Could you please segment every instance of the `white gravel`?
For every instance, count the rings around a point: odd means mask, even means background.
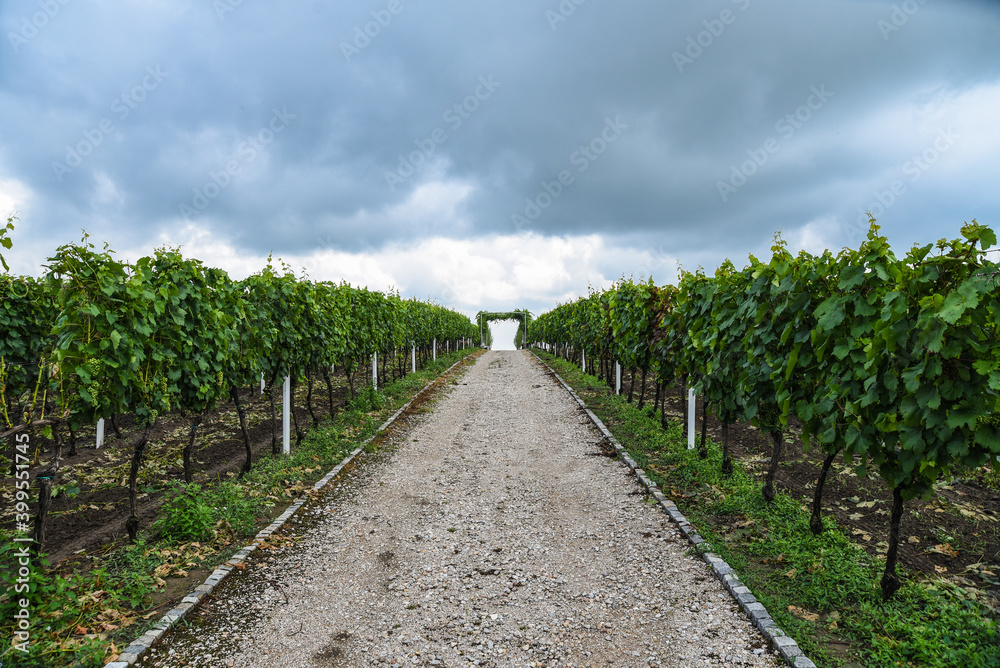
[[[400,440],[399,449],[382,464],[362,463],[355,472],[357,491],[309,510],[310,529],[300,541],[274,554],[251,560],[249,569],[234,574],[205,612],[193,615],[189,629],[167,635],[140,664],[144,666],[326,667],[335,666],[772,666],[780,663],[703,562],[687,554],[688,546],[659,508],[646,503],[643,491],[621,463],[598,455],[600,435],[562,388],[523,352],[488,352]]]

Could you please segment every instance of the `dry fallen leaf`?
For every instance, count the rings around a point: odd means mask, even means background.
[[[817,622],[819,619],[819,615],[793,605],[789,605],[788,609],[795,617],[812,622]]]
[[[908,543],[915,544],[920,542],[920,539],[914,536],[910,536],[908,539]]]
[[[940,574],[945,573],[948,571],[948,567],[939,566],[935,566],[935,571]]]
[[[959,552],[948,543],[936,545],[926,551],[930,553],[936,553],[951,557],[953,558],[958,556]]]
[[[796,577],[797,573],[797,569],[794,569],[794,568],[784,574],[784,576],[790,578],[788,579],[793,579]]]
[[[859,513],[854,513],[849,516],[849,519],[853,521],[857,521],[863,518],[863,514]]]

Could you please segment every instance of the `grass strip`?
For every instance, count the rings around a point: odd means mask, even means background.
[[[962,588],[942,579],[906,579],[904,586],[891,601],[883,603],[878,584],[883,565],[854,543],[827,517],[824,532],[816,537],[809,530],[809,513],[803,502],[781,494],[769,505],[762,500],[760,480],[736,461],[732,477],[721,474],[721,446],[710,441],[708,459],[701,459],[696,450],[688,450],[682,424],[674,422],[664,431],[657,412],[628,403],[624,396],[614,396],[602,380],[582,373],[577,365],[535,350],[575,390],[665,494],[672,498],[709,544],[709,548],[727,561],[779,624],[819,666],[922,666],[935,667],[964,666],[982,668],[1000,665],[1000,645],[996,620]]]

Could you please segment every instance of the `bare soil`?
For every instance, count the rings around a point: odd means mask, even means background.
[[[117,415],[116,421],[123,434],[118,438],[107,420],[103,448],[95,448],[95,430],[93,426],[76,433],[76,455],[68,457],[69,443],[65,443],[58,476],[53,482],[54,487],[70,487],[53,498],[47,520],[43,549],[53,565],[77,554],[107,551],[127,536],[125,523],[129,515],[127,472],[136,433],[133,415]],[[160,418],[151,432],[140,473],[139,519],[141,529],[149,529],[164,499],[164,487],[170,481],[184,481],[181,454],[188,440],[190,419],[178,412]],[[192,457],[195,483],[237,476],[247,458],[234,403],[228,401],[205,413],[199,429]],[[270,401],[257,387],[240,390],[240,397],[247,413],[247,424],[254,463],[271,453]],[[321,378],[314,380],[312,403],[314,413],[319,421],[343,407],[350,391],[345,375],[334,377],[334,402],[331,410],[325,384]],[[294,415],[303,431],[311,427],[311,418],[305,405],[307,388],[303,382],[296,393]],[[32,435],[31,448],[39,448],[38,464],[32,467],[31,474],[51,462],[53,442],[38,435]],[[7,501],[13,498],[13,478],[5,477],[0,480],[0,497]],[[13,503],[5,503],[0,515],[4,526],[13,527]],[[278,387],[276,400],[280,422],[280,391]],[[264,526],[271,519],[262,516],[257,523]],[[63,430],[64,442],[70,436]],[[279,448],[281,435],[278,424]]]

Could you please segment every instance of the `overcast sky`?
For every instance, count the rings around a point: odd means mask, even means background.
[[[793,247],[815,251],[857,244],[867,211],[873,211],[897,250],[957,235],[962,223],[973,218],[997,228],[1000,211],[1000,2],[929,0],[895,2],[720,0],[687,4],[649,0],[484,0],[391,0],[272,2],[258,0],[12,1],[0,3],[0,210],[19,212],[13,250],[4,253],[15,272],[37,274],[56,245],[79,240],[81,228],[132,260],[166,243],[240,278],[260,268],[271,251],[316,279],[341,280],[436,301],[467,312],[527,307],[536,313],[627,274],[674,282],[678,265],[714,269],[725,256],[742,266],[749,252],[765,256],[778,229]]]

